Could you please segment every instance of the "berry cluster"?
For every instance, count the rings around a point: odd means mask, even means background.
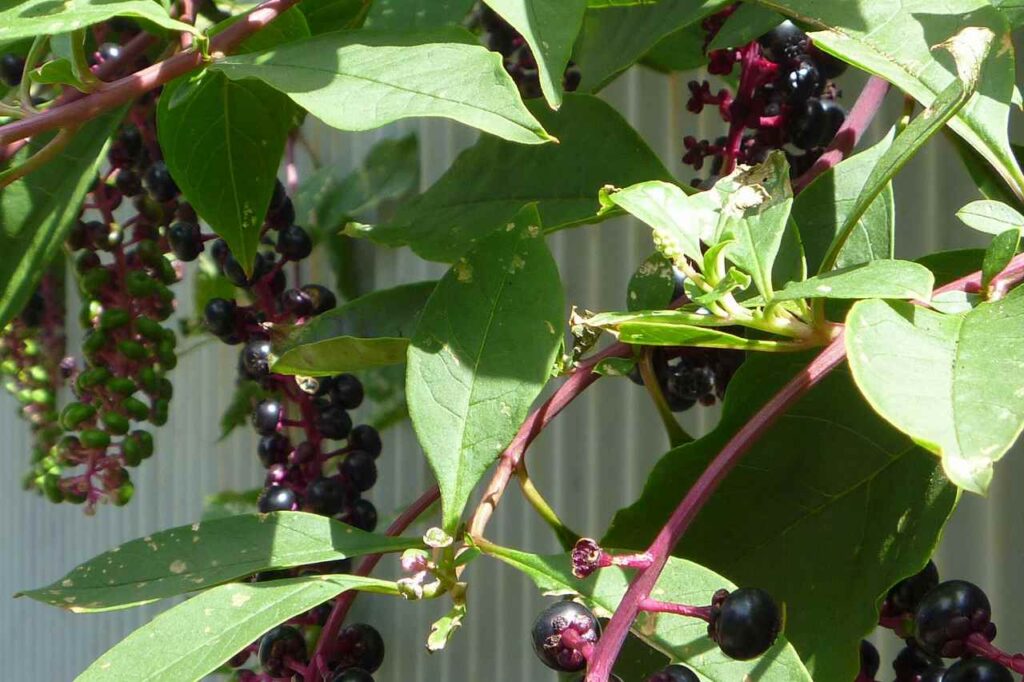
[[[991,606],[987,596],[978,586],[963,580],[940,581],[937,567],[931,561],[922,571],[901,581],[888,592],[881,613],[881,624],[891,628],[906,640],[906,645],[892,663],[897,682],[1011,682],[1014,678],[1007,666],[1016,664],[1019,657],[1005,654],[990,644],[996,634],[996,627],[991,621]],[[875,680],[879,668],[879,654],[867,641],[861,644],[861,669],[858,682]],[[959,659],[947,665],[942,659]]]
[[[350,412],[364,403],[364,387],[357,377],[347,374],[317,378],[284,376],[270,371],[273,360],[271,334],[277,325],[301,325],[337,306],[332,291],[317,284],[290,287],[286,264],[299,262],[311,254],[312,241],[306,230],[294,224],[295,209],[283,185],[277,184],[263,225],[261,247],[249,276],[223,240],[213,241],[210,252],[221,273],[236,286],[244,290],[249,303],[221,298],[210,299],[204,310],[205,327],[226,344],[241,346],[238,363],[239,381],[259,384],[261,397],[252,404],[251,423],[258,435],[257,456],[267,472],[257,508],[263,513],[299,510],[331,517],[370,533],[376,528],[378,515],[373,503],[361,497],[375,485],[378,475],[376,461],[383,449],[380,434],[370,425],[354,425]],[[231,661],[239,667],[257,650],[263,674],[240,670],[241,680],[277,678],[307,663],[306,636],[315,634],[328,617],[331,601],[271,631]],[[383,660],[383,642],[372,626],[360,624],[344,628],[328,651],[334,679],[351,682],[370,679]],[[196,257],[203,246],[197,230],[189,227],[171,235],[171,244],[178,255]],[[254,576],[257,581],[291,576],[297,572],[342,573],[351,570],[349,561]],[[329,445],[329,441],[344,441],[344,445]]]
[[[505,68],[518,87],[521,95],[524,99],[540,98],[542,94],[537,62],[523,36],[519,33],[490,8],[481,4],[474,10],[469,24],[480,31],[484,43],[489,49],[502,55]],[[576,91],[580,83],[581,75],[578,68],[570,62],[563,76],[563,89],[568,92]]]
[[[790,21],[785,21],[767,34],[743,47],[712,51],[709,55],[709,73],[721,76],[729,75],[739,65],[739,80],[735,95],[725,88],[713,93],[709,81],[691,81],[688,85],[691,95],[686,107],[693,113],[701,113],[705,107],[715,107],[721,117],[729,126],[728,133],[712,142],[689,136],[684,139],[685,152],[683,162],[700,171],[708,157],[712,159],[712,176],[729,175],[738,163],[755,164],[764,160],[770,151],[790,147],[800,151],[787,153],[794,176],[809,168],[833,138],[845,120],[846,112],[835,100],[839,90],[832,81],[845,71],[845,64],[815,47],[806,34]],[[710,18],[704,24],[709,43],[733,8],[729,8],[724,14]],[[695,180],[694,185],[702,185],[702,180]]]
[[[659,386],[672,412],[684,412],[697,405],[710,406],[723,399],[729,383],[743,361],[745,354],[741,351],[699,348],[657,348],[652,350],[652,361]],[[643,381],[637,369],[629,375],[634,382],[642,385]]]
[[[43,463],[62,435],[56,403],[58,390],[64,382],[63,360],[65,344],[64,327],[63,288],[57,274],[49,273],[43,277],[40,287],[33,294],[20,314],[0,333],[0,372],[4,377],[4,386],[21,404],[21,416],[30,423],[33,441],[31,461],[33,467],[25,481],[26,488],[33,488],[53,499],[59,500],[60,494],[53,477],[48,476]]]

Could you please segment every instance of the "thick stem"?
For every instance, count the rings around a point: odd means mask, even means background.
[[[202,55],[194,50],[178,54],[124,78],[100,87],[96,92],[60,106],[56,106],[37,115],[29,116],[0,127],[0,145],[7,145],[18,140],[52,130],[80,123],[135,99],[149,91],[192,71],[204,63]],[[268,0],[211,40],[211,52],[228,53],[242,41],[262,29],[295,4],[299,0]]]

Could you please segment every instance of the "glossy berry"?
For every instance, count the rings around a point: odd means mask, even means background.
[[[666,392],[682,401],[697,401],[708,395],[713,394],[715,389],[715,373],[710,367],[696,363],[684,361],[671,369],[666,379]]]
[[[690,669],[682,665],[674,664],[656,672],[647,678],[646,682],[700,682],[699,677]]]
[[[310,512],[325,516],[332,516],[341,511],[347,501],[347,494],[342,483],[335,478],[320,477],[311,482],[307,488],[304,498],[304,508]]]
[[[821,93],[824,84],[823,79],[816,65],[809,58],[798,62],[785,76],[782,82],[784,90],[787,94],[791,102],[799,104],[816,95]]]
[[[300,632],[296,628],[286,625],[279,625],[268,632],[260,639],[258,657],[261,665],[266,673],[272,677],[282,677],[289,669],[286,663],[286,659],[292,659],[300,663],[305,661],[307,654],[305,640]]]
[[[991,613],[990,601],[982,590],[970,582],[959,580],[952,580],[940,584],[922,598],[915,613],[916,641],[929,654],[947,657],[958,657],[966,651],[965,639],[972,633],[981,633],[991,640],[994,636],[994,626],[990,623]]]
[[[350,432],[352,427],[352,421],[347,411],[342,407],[335,405],[329,405],[317,414],[315,425],[316,427],[324,437],[336,440],[341,440],[346,438]]]
[[[143,181],[145,187],[151,196],[157,201],[161,203],[167,202],[175,198],[179,193],[179,189],[172,178],[165,164],[159,161],[154,163],[150,167],[146,172]]]
[[[279,231],[276,247],[277,252],[281,254],[284,259],[294,261],[301,260],[309,256],[312,250],[312,241],[308,233],[302,227],[295,225],[289,225]]]
[[[366,499],[359,499],[342,509],[344,510],[335,517],[340,521],[366,532],[373,532],[376,528],[378,521],[378,514],[374,505]]]
[[[277,431],[280,421],[284,417],[282,404],[276,400],[268,399],[260,402],[256,407],[252,415],[252,422],[254,427],[258,433],[264,436],[269,436]]]
[[[193,222],[177,221],[168,226],[167,238],[173,252],[178,259],[185,262],[190,262],[195,260],[203,250],[204,246],[199,225]]]
[[[578,672],[586,666],[586,660],[581,652],[562,643],[563,634],[571,628],[583,642],[596,643],[600,636],[600,625],[596,618],[586,607],[571,601],[560,601],[550,606],[539,615],[533,626],[531,635],[534,651],[544,664],[554,670],[564,672]]]
[[[353,451],[346,456],[339,468],[340,472],[351,486],[361,493],[370,490],[377,481],[378,473],[374,458],[365,452]]]
[[[117,59],[121,56],[123,51],[121,46],[115,43],[102,43],[97,49],[97,53],[102,61],[107,61]]]
[[[919,573],[902,580],[889,590],[885,602],[887,609],[894,614],[913,613],[924,596],[939,584],[939,574],[934,562],[930,561]]]
[[[370,673],[360,668],[346,668],[339,671],[332,677],[330,682],[374,682],[374,679]]]
[[[371,673],[376,672],[383,663],[385,655],[385,646],[384,641],[379,632],[373,626],[363,623],[354,623],[343,628],[338,632],[336,646],[337,654],[337,662],[340,668],[359,668]]]
[[[264,467],[268,468],[275,464],[280,464],[284,463],[291,448],[290,440],[281,433],[276,432],[269,435],[263,436],[259,439],[257,450],[257,454]]]
[[[941,682],[1014,682],[1014,677],[1007,668],[995,662],[985,658],[972,658],[959,661],[950,666],[941,677]]]
[[[225,336],[234,332],[236,328],[236,317],[237,307],[236,302],[221,298],[213,298],[206,305],[204,311],[204,318],[207,326],[212,333],[218,336]]]
[[[294,492],[290,489],[283,486],[271,486],[263,491],[259,497],[257,505],[260,512],[267,513],[278,511],[291,511],[296,509],[297,498]]]
[[[123,168],[118,171],[115,180],[115,186],[124,196],[131,197],[141,194],[143,190],[142,180],[138,173],[131,169]]]
[[[910,643],[897,654],[892,665],[896,678],[895,682],[918,682],[919,676],[929,669],[941,665],[941,660],[930,655],[921,649],[916,644]]]
[[[796,59],[806,51],[809,41],[807,35],[788,19],[759,39],[764,56],[775,63],[783,63]]]
[[[944,682],[947,669],[939,664],[928,668],[916,678],[915,682]]]
[[[809,150],[826,146],[830,143],[846,119],[846,112],[841,106],[831,100],[811,98],[794,114],[789,127],[789,133],[795,146],[805,150]]]
[[[771,596],[763,590],[755,588],[740,588],[728,594],[720,604],[714,607],[711,622],[708,627],[709,636],[717,642],[723,653],[736,660],[748,660],[759,656],[768,650],[775,641],[781,629],[781,620],[779,607]]]
[[[241,288],[248,288],[252,280],[247,276],[243,267],[239,261],[229,251],[221,264],[221,269],[224,276],[235,286]]]
[[[295,209],[292,201],[289,197],[284,197],[279,206],[268,211],[266,222],[269,227],[276,230],[284,228],[294,223],[295,217]]]
[[[860,646],[860,673],[862,678],[874,680],[880,667],[880,659],[879,652],[872,643],[866,640],[862,640]]]
[[[379,457],[382,451],[382,442],[379,432],[373,427],[369,425],[357,425],[352,430],[348,439],[349,446],[355,450],[363,451],[375,458]]]
[[[311,284],[302,287],[302,291],[311,299],[313,306],[313,315],[319,315],[336,307],[337,301],[333,293],[328,289],[320,285]]]
[[[25,63],[23,58],[17,55],[10,53],[0,56],[0,80],[7,86],[12,88],[20,85],[22,79]]]
[[[244,369],[248,376],[255,379],[259,379],[267,376],[270,372],[270,366],[271,344],[268,340],[256,340],[248,343],[243,350],[242,359]]]
[[[365,395],[364,388],[361,381],[353,375],[349,374],[342,374],[334,377],[330,391],[332,402],[349,410],[358,408],[363,402]]]
[[[279,296],[279,301],[281,308],[285,313],[298,317],[306,317],[312,314],[314,309],[314,305],[312,300],[309,295],[298,289],[287,289]]]

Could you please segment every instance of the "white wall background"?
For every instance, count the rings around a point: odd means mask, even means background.
[[[15,416],[16,404],[4,393],[0,401],[0,678],[35,682],[71,680],[99,654],[156,613],[153,607],[105,615],[73,616],[8,594],[55,580],[76,564],[118,543],[200,517],[204,495],[224,489],[244,490],[258,485],[262,476],[249,429],[240,429],[227,442],[217,443],[219,417],[234,383],[236,350],[211,343],[183,357],[173,376],[177,388],[169,423],[157,432],[157,454],[135,472],[136,497],[126,509],[102,508],[94,518],[83,517],[80,507],[52,505],[19,490],[28,450],[25,425]],[[643,392],[624,381],[601,382],[567,411],[530,451],[531,474],[568,523],[581,532],[600,535],[615,510],[635,499],[650,468],[667,446]],[[428,657],[423,646],[428,626],[445,605],[405,603],[381,597],[360,597],[357,614],[383,631],[390,652],[377,682],[453,682],[554,680],[529,652],[528,627],[543,602],[525,578],[485,560],[471,568],[471,609],[464,628],[446,652]],[[991,596],[1000,630],[999,643],[1014,651],[1024,649],[1024,593],[1017,578],[1024,566],[1024,505],[1016,488],[1024,476],[1024,452],[1016,452],[999,465],[990,499],[965,498],[948,530],[938,561],[942,574],[977,580]],[[977,196],[948,143],[941,138],[928,146],[901,176],[897,188],[899,256],[978,244],[952,214]],[[591,309],[621,309],[629,274],[652,250],[647,231],[624,219],[556,235],[551,241],[572,304]],[[686,78],[674,79],[637,69],[618,81],[606,94],[683,180],[692,175],[679,161],[682,136],[694,132],[694,118],[685,111]],[[476,136],[471,130],[431,120],[396,126],[373,134],[341,135],[312,121],[307,134],[328,161],[355,169],[374,141],[415,130],[420,136],[424,187],[429,186]],[[372,494],[383,522],[430,485],[430,474],[408,427],[386,432],[379,483]],[[496,541],[536,551],[558,551],[550,534],[511,490],[490,528]],[[437,276],[440,270],[402,250],[375,254],[371,284],[380,287]],[[690,431],[703,432],[715,421],[715,410],[703,410],[685,416]],[[895,120],[901,102],[894,96],[876,131]],[[314,275],[328,279],[326,266],[314,263]],[[715,137],[717,128],[706,122],[701,133]],[[384,571],[394,570],[394,560],[384,560]],[[886,661],[880,679],[891,679]]]

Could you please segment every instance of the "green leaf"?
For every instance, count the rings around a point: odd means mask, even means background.
[[[231,301],[237,294],[234,285],[221,273],[219,268],[209,254],[203,254],[198,261],[199,266],[193,281],[193,308],[198,315],[202,315],[207,303],[214,298],[223,298]]]
[[[620,208],[652,228],[654,241],[660,252],[674,262],[683,257],[699,262],[704,260],[700,241],[711,242],[718,224],[720,208],[717,197],[709,192],[689,195],[680,187],[669,182],[649,181],[621,189],[609,188],[602,190],[600,197],[603,206],[614,206]]]
[[[427,650],[431,653],[443,650],[455,633],[461,626],[467,612],[466,602],[462,600],[453,605],[450,611],[432,624],[427,640]]]
[[[435,28],[440,26],[460,24],[474,4],[475,0],[374,0],[367,22],[367,27],[373,29],[394,30]]]
[[[149,21],[169,30],[199,33],[194,27],[171,18],[161,5],[151,0],[67,0],[56,2],[49,0],[0,0],[0,46],[23,39],[65,33],[103,22],[118,16],[130,17]]]
[[[864,190],[866,181],[877,163],[892,144],[893,132],[891,131],[881,142],[847,159],[825,172],[804,188],[794,201],[793,218],[799,228],[810,272],[817,272],[830,245],[842,229],[857,199]],[[837,261],[837,267],[844,268],[873,260],[893,257],[893,237],[895,221],[894,194],[892,184],[888,183],[859,219],[854,230],[840,252]]]
[[[998,235],[1010,229],[1024,229],[1024,216],[1015,209],[999,201],[985,200],[979,200],[965,206],[957,212],[957,217],[969,227],[989,234]]]
[[[544,96],[553,109],[561,107],[563,92],[563,76],[571,55],[574,43],[581,28],[587,0],[486,0],[486,4],[498,14],[525,38],[537,63],[539,79]]]
[[[849,362],[861,391],[877,412],[929,450],[941,456],[944,470],[951,481],[970,491],[984,494],[991,480],[993,464],[1011,447],[1024,428],[1024,394],[1020,392],[1019,368],[1024,362],[1024,347],[1018,342],[1024,318],[1024,289],[1016,289],[1002,300],[982,304],[963,315],[945,315],[901,302],[864,301],[856,304],[848,315],[846,340]]]
[[[305,12],[295,6],[283,13],[271,22],[241,42],[234,52],[239,53],[250,53],[270,49],[282,44],[308,37],[311,33]],[[243,20],[255,10],[253,9],[238,14],[218,23],[208,31],[209,36],[214,36],[222,32],[232,25]],[[300,5],[304,8],[308,0],[303,0]]]
[[[514,83],[503,67],[499,55],[465,41],[475,40],[467,31],[453,29],[418,33],[382,32],[365,30],[333,32],[287,44],[273,50],[251,55],[233,55],[214,62],[210,67],[233,80],[255,78],[286,94],[296,103],[330,126],[344,130],[370,130],[401,119],[416,117],[445,117],[519,143],[538,144],[554,140],[522,104]]]
[[[696,69],[703,66],[707,63],[707,56],[704,50],[704,42],[707,35],[700,22],[687,25],[663,38],[643,55],[641,63],[649,67],[662,72],[685,71]]]
[[[676,271],[671,261],[658,251],[648,257],[631,278],[628,286],[627,301],[627,307],[628,311],[656,310],[665,309],[673,302],[673,298],[676,293]]]
[[[484,240],[448,271],[427,303],[408,350],[407,399],[414,428],[441,488],[444,529],[453,532],[476,483],[512,438],[548,378],[561,344],[565,302],[557,267],[544,241],[536,208],[532,206],[522,210],[509,227]]]
[[[363,230],[357,234],[389,246],[410,245],[418,255],[433,260],[452,261],[495,230],[505,226],[522,207],[535,200],[544,226],[549,231],[598,220],[597,191],[605,184],[627,185],[654,178],[671,179],[669,172],[654,153],[614,108],[594,97],[568,94],[560,111],[552,112],[540,102],[531,102],[529,108],[560,141],[559,145],[521,146],[486,137],[460,155],[445,175],[426,192],[402,207],[389,224]]]
[[[956,491],[944,479],[937,461],[884,422],[862,401],[846,369],[838,368],[792,407],[755,443],[706,504],[674,553],[700,563],[741,585],[759,586],[787,605],[786,634],[815,680],[854,680],[859,667],[858,644],[877,625],[879,601],[893,583],[919,570],[933,553],[944,524],[956,503]],[[792,377],[805,369],[812,355],[756,355],[749,357],[729,385],[721,422],[708,436],[669,452],[652,470],[640,499],[615,516],[604,546],[645,548],[685,494],[730,437]]]
[[[760,682],[810,682],[811,678],[794,649],[782,635],[764,656],[750,661],[737,661],[726,657],[707,636],[707,624],[699,619],[665,615],[642,614],[631,629],[638,638],[675,661],[682,661],[705,679],[715,682],[733,682],[750,679]],[[480,549],[529,576],[545,595],[577,595],[601,617],[608,617],[614,612],[629,584],[630,574],[616,567],[602,569],[584,581],[572,577],[569,554],[535,555],[482,542]],[[722,589],[735,589],[735,585],[724,577],[691,561],[670,557],[652,593],[657,599],[684,604],[709,604],[715,591]]]
[[[0,328],[4,327],[22,308],[34,290],[48,263],[59,252],[67,232],[77,219],[84,199],[105,156],[104,151],[108,140],[125,113],[123,108],[91,120],[83,125],[64,149],[47,164],[0,190],[0,287]],[[33,140],[11,163],[25,162],[26,154],[36,153],[48,139]]]
[[[208,590],[158,616],[110,649],[77,678],[77,682],[150,681],[200,680],[273,627],[349,590],[359,590],[384,594],[397,594],[395,583],[350,575],[322,575],[259,583],[232,583]]]
[[[1013,28],[1017,28],[1024,24],[1024,1],[1020,0],[991,0],[991,3],[999,9]]]
[[[132,607],[169,597],[207,588],[271,568],[285,568],[383,552],[396,552],[423,545],[419,539],[385,537],[364,532],[326,517],[299,512],[276,512],[271,514],[250,514],[182,526],[131,541],[81,564],[61,579],[48,586],[19,594],[44,603],[64,608],[77,613],[105,611]]]
[[[370,9],[366,0],[301,0],[299,7],[306,18],[311,34],[319,35],[324,33],[348,29],[359,28],[366,20]],[[378,0],[371,5],[376,7],[389,0]]]
[[[48,84],[69,85],[83,92],[88,91],[88,86],[81,81],[75,74],[75,70],[71,62],[65,59],[56,59],[47,62],[30,72],[30,77],[33,82],[41,84]]]
[[[1017,252],[1020,244],[1021,228],[1013,228],[996,236],[986,251],[983,263],[982,274],[982,288],[987,289],[991,283],[993,278],[1005,270]]]
[[[816,45],[862,69],[881,76],[925,105],[930,105],[957,77],[940,53],[932,48],[967,27],[986,28],[994,32],[996,48],[982,66],[978,92],[948,124],[991,163],[1019,197],[1024,196],[1024,176],[1010,148],[1007,129],[1014,89],[1014,52],[1006,19],[986,0],[951,0],[937,7],[932,0],[860,0],[848,2],[823,2],[819,0],[756,0],[761,4],[823,30],[810,33]]]
[[[437,286],[437,282],[430,281],[376,291],[317,317],[307,324],[295,328],[275,350],[279,356],[272,366],[276,373],[310,376],[324,376],[405,362],[410,338],[426,302]]]
[[[714,326],[724,326],[736,323],[723,318],[680,311],[655,310],[632,313],[600,313],[584,320],[586,326],[602,329],[611,333],[622,343],[649,346],[687,346],[772,352],[792,350],[791,346],[780,346],[778,342],[759,339],[749,339],[715,329]],[[699,326],[705,320],[708,326]]]
[[[743,3],[726,20],[707,48],[708,52],[727,48],[740,48],[767,33],[785,20],[776,12],[756,4]]]
[[[912,262],[896,260],[875,260],[821,274],[803,281],[790,284],[775,296],[776,301],[818,298],[849,299],[872,298],[895,299],[914,299],[928,301],[934,288],[934,276],[926,267]]]
[[[160,144],[168,168],[183,193],[202,219],[226,241],[236,259],[250,272],[255,260],[262,225],[269,205],[290,125],[291,104],[283,95],[261,83],[252,81],[236,82],[219,73],[208,71],[172,81],[164,89],[157,108],[157,127]]]
[[[257,488],[241,492],[237,491],[227,490],[206,496],[203,507],[202,521],[209,521],[233,517],[245,514],[256,513],[258,498],[263,488]]]
[[[663,39],[686,26],[700,23],[702,19],[728,4],[728,0],[702,0],[698,2],[658,2],[625,7],[620,6],[592,7],[587,10],[575,49],[573,58],[581,73],[580,92],[594,92],[599,90],[652,49]]]

